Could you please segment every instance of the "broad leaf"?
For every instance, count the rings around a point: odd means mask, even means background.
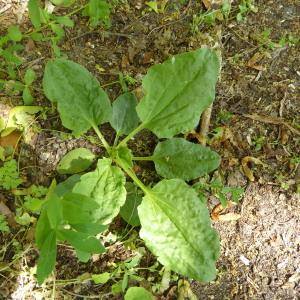
[[[83,223],[81,224],[72,224],[72,229],[73,227],[76,231],[84,233],[91,235],[96,235],[103,231],[107,229],[107,226],[102,225],[94,223]]]
[[[128,134],[132,131],[137,127],[139,123],[139,119],[136,111],[136,107],[138,102],[134,94],[130,93],[125,93],[120,96],[113,102],[112,109],[113,109],[112,116],[111,125],[116,131],[118,135],[124,134]]]
[[[140,191],[135,184],[131,183],[126,183],[126,185],[127,195],[125,204],[121,207],[120,212],[121,217],[129,224],[133,226],[139,226],[140,224],[137,208],[141,203],[142,201],[142,196],[140,193]]]
[[[37,280],[39,284],[42,284],[44,280],[48,277],[55,267],[57,249],[56,251],[56,232],[52,230],[46,237],[40,251],[40,254],[37,265]]]
[[[137,107],[137,112],[145,127],[153,131],[159,138],[169,138],[179,133],[188,131],[197,126],[201,113],[213,102],[215,95],[215,87],[219,71],[219,61],[217,56],[213,50],[205,49],[200,49],[192,52],[177,55],[162,64],[151,67],[143,80],[143,87],[145,96]]]
[[[44,209],[42,210],[35,229],[35,241],[37,245],[37,246],[40,250],[43,244],[44,244],[45,240],[51,231],[52,231],[48,217],[47,211]]]
[[[71,192],[77,182],[78,183],[80,180],[81,176],[77,174],[71,176],[64,181],[58,184],[56,187],[54,192],[60,197],[62,197],[67,193]]]
[[[96,221],[102,224],[108,224],[114,217],[118,215],[120,208],[125,202],[126,196],[125,181],[125,177],[120,168],[111,165],[112,161],[105,158],[98,161],[96,171],[87,173],[81,176],[80,181],[73,187],[73,192],[85,195],[92,198],[99,206],[99,208],[94,210],[93,215]]]
[[[131,168],[133,167],[133,156],[131,150],[125,146],[121,146],[116,149],[117,152],[116,157],[123,162],[126,166],[126,167]]]
[[[140,235],[145,241],[148,247],[158,258],[161,263],[172,270],[186,276],[202,281],[210,281],[214,279],[216,275],[215,262],[219,254],[219,240],[217,234],[211,227],[208,210],[203,201],[199,199],[196,192],[182,180],[178,179],[160,181],[143,199],[142,203],[138,208],[140,218],[142,227]]]
[[[72,150],[65,155],[61,160],[57,167],[57,169],[58,173],[63,174],[73,174],[82,172],[89,168],[91,164],[92,164],[95,158],[95,156],[89,149],[83,148],[78,148],[73,150]]]
[[[152,156],[158,174],[167,178],[180,178],[186,180],[191,180],[204,175],[212,171],[218,167],[220,163],[220,156],[215,152],[211,150],[207,147],[189,142],[182,138],[174,138],[158,143]]]
[[[59,240],[60,239],[62,239],[67,241],[77,250],[87,253],[101,253],[105,252],[105,248],[100,242],[100,241],[86,233],[78,232],[71,230],[62,229],[58,231]]]
[[[126,300],[154,300],[154,298],[151,293],[144,288],[142,287],[130,287],[127,291],[124,298]]]
[[[95,209],[99,208],[99,205],[92,199],[86,196],[80,194],[70,193],[66,193],[61,201],[61,203],[63,211],[63,218],[70,224],[86,223],[87,224],[91,222],[91,217]]]
[[[61,199],[55,193],[51,193],[51,194],[48,199],[43,208],[44,209],[47,211],[48,218],[50,225],[50,226],[52,229],[56,229],[63,221],[63,211]]]
[[[111,117],[111,109],[110,102],[107,95],[101,87],[95,77],[86,69],[80,65],[65,59],[56,59],[48,62],[46,66],[43,81],[43,87],[46,95],[50,101],[57,104],[61,119],[64,126],[74,132],[74,134],[78,136],[84,133],[92,127],[109,121]]]
[[[91,253],[86,253],[88,252],[81,251],[77,249],[75,250],[76,252],[76,254],[80,262],[84,262],[84,263],[88,262],[91,256]]]

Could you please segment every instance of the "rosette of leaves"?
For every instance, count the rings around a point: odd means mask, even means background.
[[[78,137],[93,128],[108,155],[99,159],[95,170],[84,173],[84,169],[90,168],[89,157],[95,159],[89,152],[85,158],[81,150],[77,157],[73,152],[74,163],[68,159],[69,168],[64,166],[64,174],[71,174],[71,167],[81,172],[73,175],[53,189],[43,209],[37,225],[37,244],[41,251],[38,269],[38,278],[41,283],[52,270],[55,264],[55,254],[56,240],[66,240],[75,248],[78,256],[85,261],[91,253],[98,253],[105,249],[96,244],[94,226],[109,224],[120,212],[121,207],[133,208],[132,216],[123,210],[122,215],[141,224],[140,236],[162,264],[174,271],[186,276],[203,281],[212,281],[216,276],[215,262],[219,253],[219,241],[217,233],[212,229],[205,201],[186,181],[195,179],[216,169],[221,161],[219,155],[208,148],[187,141],[176,135],[190,131],[197,126],[201,113],[213,102],[219,69],[219,61],[214,51],[209,49],[200,49],[195,51],[176,55],[163,63],[151,67],[143,80],[144,97],[139,101],[130,93],[123,94],[111,104],[109,98],[94,76],[83,67],[71,61],[63,59],[52,60],[47,63],[43,80],[43,88],[48,99],[57,106],[63,125]],[[151,157],[135,157],[126,143],[144,128],[151,130],[160,140]],[[135,160],[153,160],[158,174],[164,178],[153,187],[146,186],[135,174],[133,166]],[[106,141],[99,128],[100,125],[109,121],[116,132],[116,141],[112,146]],[[84,216],[71,215],[76,205],[86,207]],[[126,184],[126,173],[144,196],[136,192],[132,193],[132,184]],[[95,245],[83,249],[81,239],[91,239]],[[51,247],[52,251],[51,263],[44,258]],[[126,186],[130,186],[130,194],[127,198]],[[88,167],[80,167],[80,160]],[[124,135],[123,141],[117,141]],[[135,200],[135,204],[127,204]],[[64,229],[67,224],[69,229]]]

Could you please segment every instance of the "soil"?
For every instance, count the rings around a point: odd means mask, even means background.
[[[206,46],[213,47],[222,54],[222,69],[213,110],[208,144],[222,155],[222,162],[219,172],[227,186],[245,186],[245,193],[240,203],[231,210],[241,217],[237,220],[213,222],[220,235],[222,251],[217,265],[219,273],[216,281],[209,284],[192,282],[191,286],[198,299],[273,299],[284,300],[300,299],[300,201],[299,193],[300,179],[300,42],[295,45],[284,44],[271,50],[270,41],[277,42],[285,35],[300,37],[300,2],[292,0],[256,1],[257,13],[250,12],[241,23],[236,22],[235,17],[238,11],[238,3],[234,1],[230,20],[216,21],[214,25],[199,24],[198,31],[192,30],[193,16],[206,11],[201,1],[171,1],[163,15],[147,11],[143,1],[133,0],[117,6],[112,16],[112,26],[109,30],[96,28],[92,31],[86,24],[86,19],[74,16],[75,28],[66,30],[66,38],[60,46],[69,58],[85,66],[97,77],[113,100],[121,93],[121,87],[113,82],[117,81],[120,71],[135,78],[137,82],[129,87],[141,96],[140,84],[141,79],[151,65],[161,62],[172,55]],[[60,159],[68,150],[84,146],[99,154],[103,151],[85,139],[76,139],[60,132],[62,128],[58,117],[54,112],[47,119],[38,121],[42,132],[36,132],[30,143],[22,143],[19,158],[22,166],[32,166],[24,171],[30,183],[42,183],[46,185],[56,175],[55,168]],[[119,250],[121,260],[129,257],[119,245],[113,254],[102,258],[94,265],[79,264],[69,256],[63,248],[59,251],[58,263],[61,271],[57,275],[59,279],[70,279],[92,270],[105,271],[106,261],[114,260]],[[18,22],[26,29],[31,28],[25,14],[20,15],[26,1],[0,0],[0,31],[9,25]],[[26,47],[25,65],[34,67],[41,80],[44,64],[51,55],[51,48],[42,43],[33,43]],[[37,299],[42,291],[32,284],[23,296],[16,292],[12,294],[16,278],[6,273],[0,280],[0,289],[3,299]],[[58,288],[57,299],[84,299],[75,295],[98,295],[97,287],[80,284],[67,287],[63,289]],[[134,151],[140,155],[147,155],[158,140],[148,132],[144,132],[139,136],[142,142],[133,144]],[[150,163],[137,165],[137,173],[146,183],[155,182],[157,178]],[[44,96],[37,91],[35,96],[44,105],[49,105]],[[104,129],[108,140],[113,140],[113,133],[107,125]],[[261,37],[265,29],[270,29],[270,38],[262,42]],[[11,102],[8,96],[0,91],[0,102]],[[33,249],[26,260],[35,262],[36,253]],[[209,200],[210,210],[217,202],[212,195]],[[172,299],[166,293],[160,299]],[[32,282],[32,278],[23,278],[25,282]],[[194,140],[194,133],[186,136]],[[221,130],[221,137],[215,134]],[[123,226],[120,220],[117,227]],[[111,295],[106,299],[115,299]]]

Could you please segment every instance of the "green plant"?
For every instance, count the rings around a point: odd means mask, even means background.
[[[215,176],[211,179],[208,178],[208,176],[202,178],[197,182],[193,185],[194,189],[201,195],[204,193],[212,194],[220,200],[220,202],[224,208],[227,207],[228,201],[230,200],[236,203],[238,203],[242,196],[244,192],[244,189],[240,187],[232,187],[224,186],[221,177],[217,175],[218,176]]]
[[[168,2],[168,0],[161,0],[161,2],[160,0],[158,4],[158,1],[147,1],[145,4],[151,9],[149,10],[153,10],[156,13],[158,14],[161,13],[163,14],[165,12],[166,6]]]
[[[108,27],[110,26],[110,16],[111,6],[108,1],[104,0],[89,0],[88,4],[86,6],[83,11],[83,16],[88,16],[89,18],[89,24],[93,27],[97,26],[100,22],[101,23]]]
[[[239,11],[237,15],[236,14],[236,19],[238,22],[242,22],[245,19],[246,15],[252,12],[256,13],[258,10],[258,9],[255,5],[255,0],[242,0],[240,4],[238,5]]]
[[[0,213],[0,232],[8,232],[10,231],[6,220],[5,216]]]
[[[151,293],[146,290],[145,288],[141,287],[132,287],[130,288],[129,288],[125,295],[125,300],[137,300],[141,299],[146,300],[154,300],[154,298]]]
[[[153,66],[143,80],[144,98],[138,103],[132,94],[121,95],[111,106],[108,96],[94,77],[83,67],[73,62],[63,59],[50,60],[46,66],[43,81],[44,90],[48,99],[57,106],[63,125],[73,131],[74,136],[81,136],[92,127],[106,151],[107,157],[98,159],[96,170],[81,175],[76,173],[58,185],[53,181],[44,202],[36,229],[36,242],[40,252],[37,270],[38,283],[42,283],[55,267],[57,240],[68,241],[75,249],[80,261],[87,261],[92,253],[103,253],[105,249],[95,235],[102,232],[118,213],[126,201],[126,179],[124,172],[145,195],[137,209],[141,225],[140,235],[150,250],[157,256],[159,261],[169,269],[198,280],[207,281],[213,280],[216,274],[215,263],[219,253],[219,240],[217,234],[211,227],[208,210],[203,199],[185,181],[197,178],[217,168],[220,162],[219,155],[206,147],[189,142],[175,135],[191,130],[196,126],[203,111],[214,99],[216,83],[219,71],[219,60],[214,51],[209,49],[201,49],[196,51],[176,55],[162,64]],[[152,156],[148,157],[135,157],[128,145],[129,141],[145,128],[151,130],[159,138],[164,140],[158,143]],[[153,160],[158,174],[165,178],[153,187],[147,186],[134,174],[133,165],[135,160]],[[116,138],[114,144],[110,146],[97,126],[109,121],[116,132]],[[76,163],[85,157],[76,157]],[[119,138],[123,135],[127,136],[119,142]]]
[[[23,181],[23,180],[19,178],[19,175],[18,168],[16,160],[12,159],[5,161],[2,167],[0,167],[0,187],[4,187],[3,188],[8,190],[17,188]]]
[[[210,9],[203,13],[193,15],[193,21],[192,19],[191,29],[192,33],[195,33],[199,31],[199,26],[204,25],[212,26],[216,24],[218,20],[219,21],[227,21],[231,11],[231,5],[230,1],[226,0],[222,4],[221,8],[217,9]]]

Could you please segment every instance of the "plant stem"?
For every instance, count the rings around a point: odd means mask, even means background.
[[[153,161],[154,160],[154,156],[149,156],[147,157],[133,157],[133,160],[140,161]]]
[[[116,84],[119,84],[119,81],[115,81],[101,85],[102,88]]]
[[[143,123],[142,123],[127,136],[119,143],[119,146],[123,146],[127,144],[128,141],[132,138],[140,131],[145,128],[145,124]]]
[[[100,140],[102,144],[107,151],[108,153],[110,149],[110,147],[109,145],[102,134],[96,125],[93,125],[93,128]]]
[[[128,168],[122,161],[123,160],[116,159],[115,162],[127,173],[138,187],[146,194],[150,193],[149,192],[149,189],[140,181],[132,169]]]

